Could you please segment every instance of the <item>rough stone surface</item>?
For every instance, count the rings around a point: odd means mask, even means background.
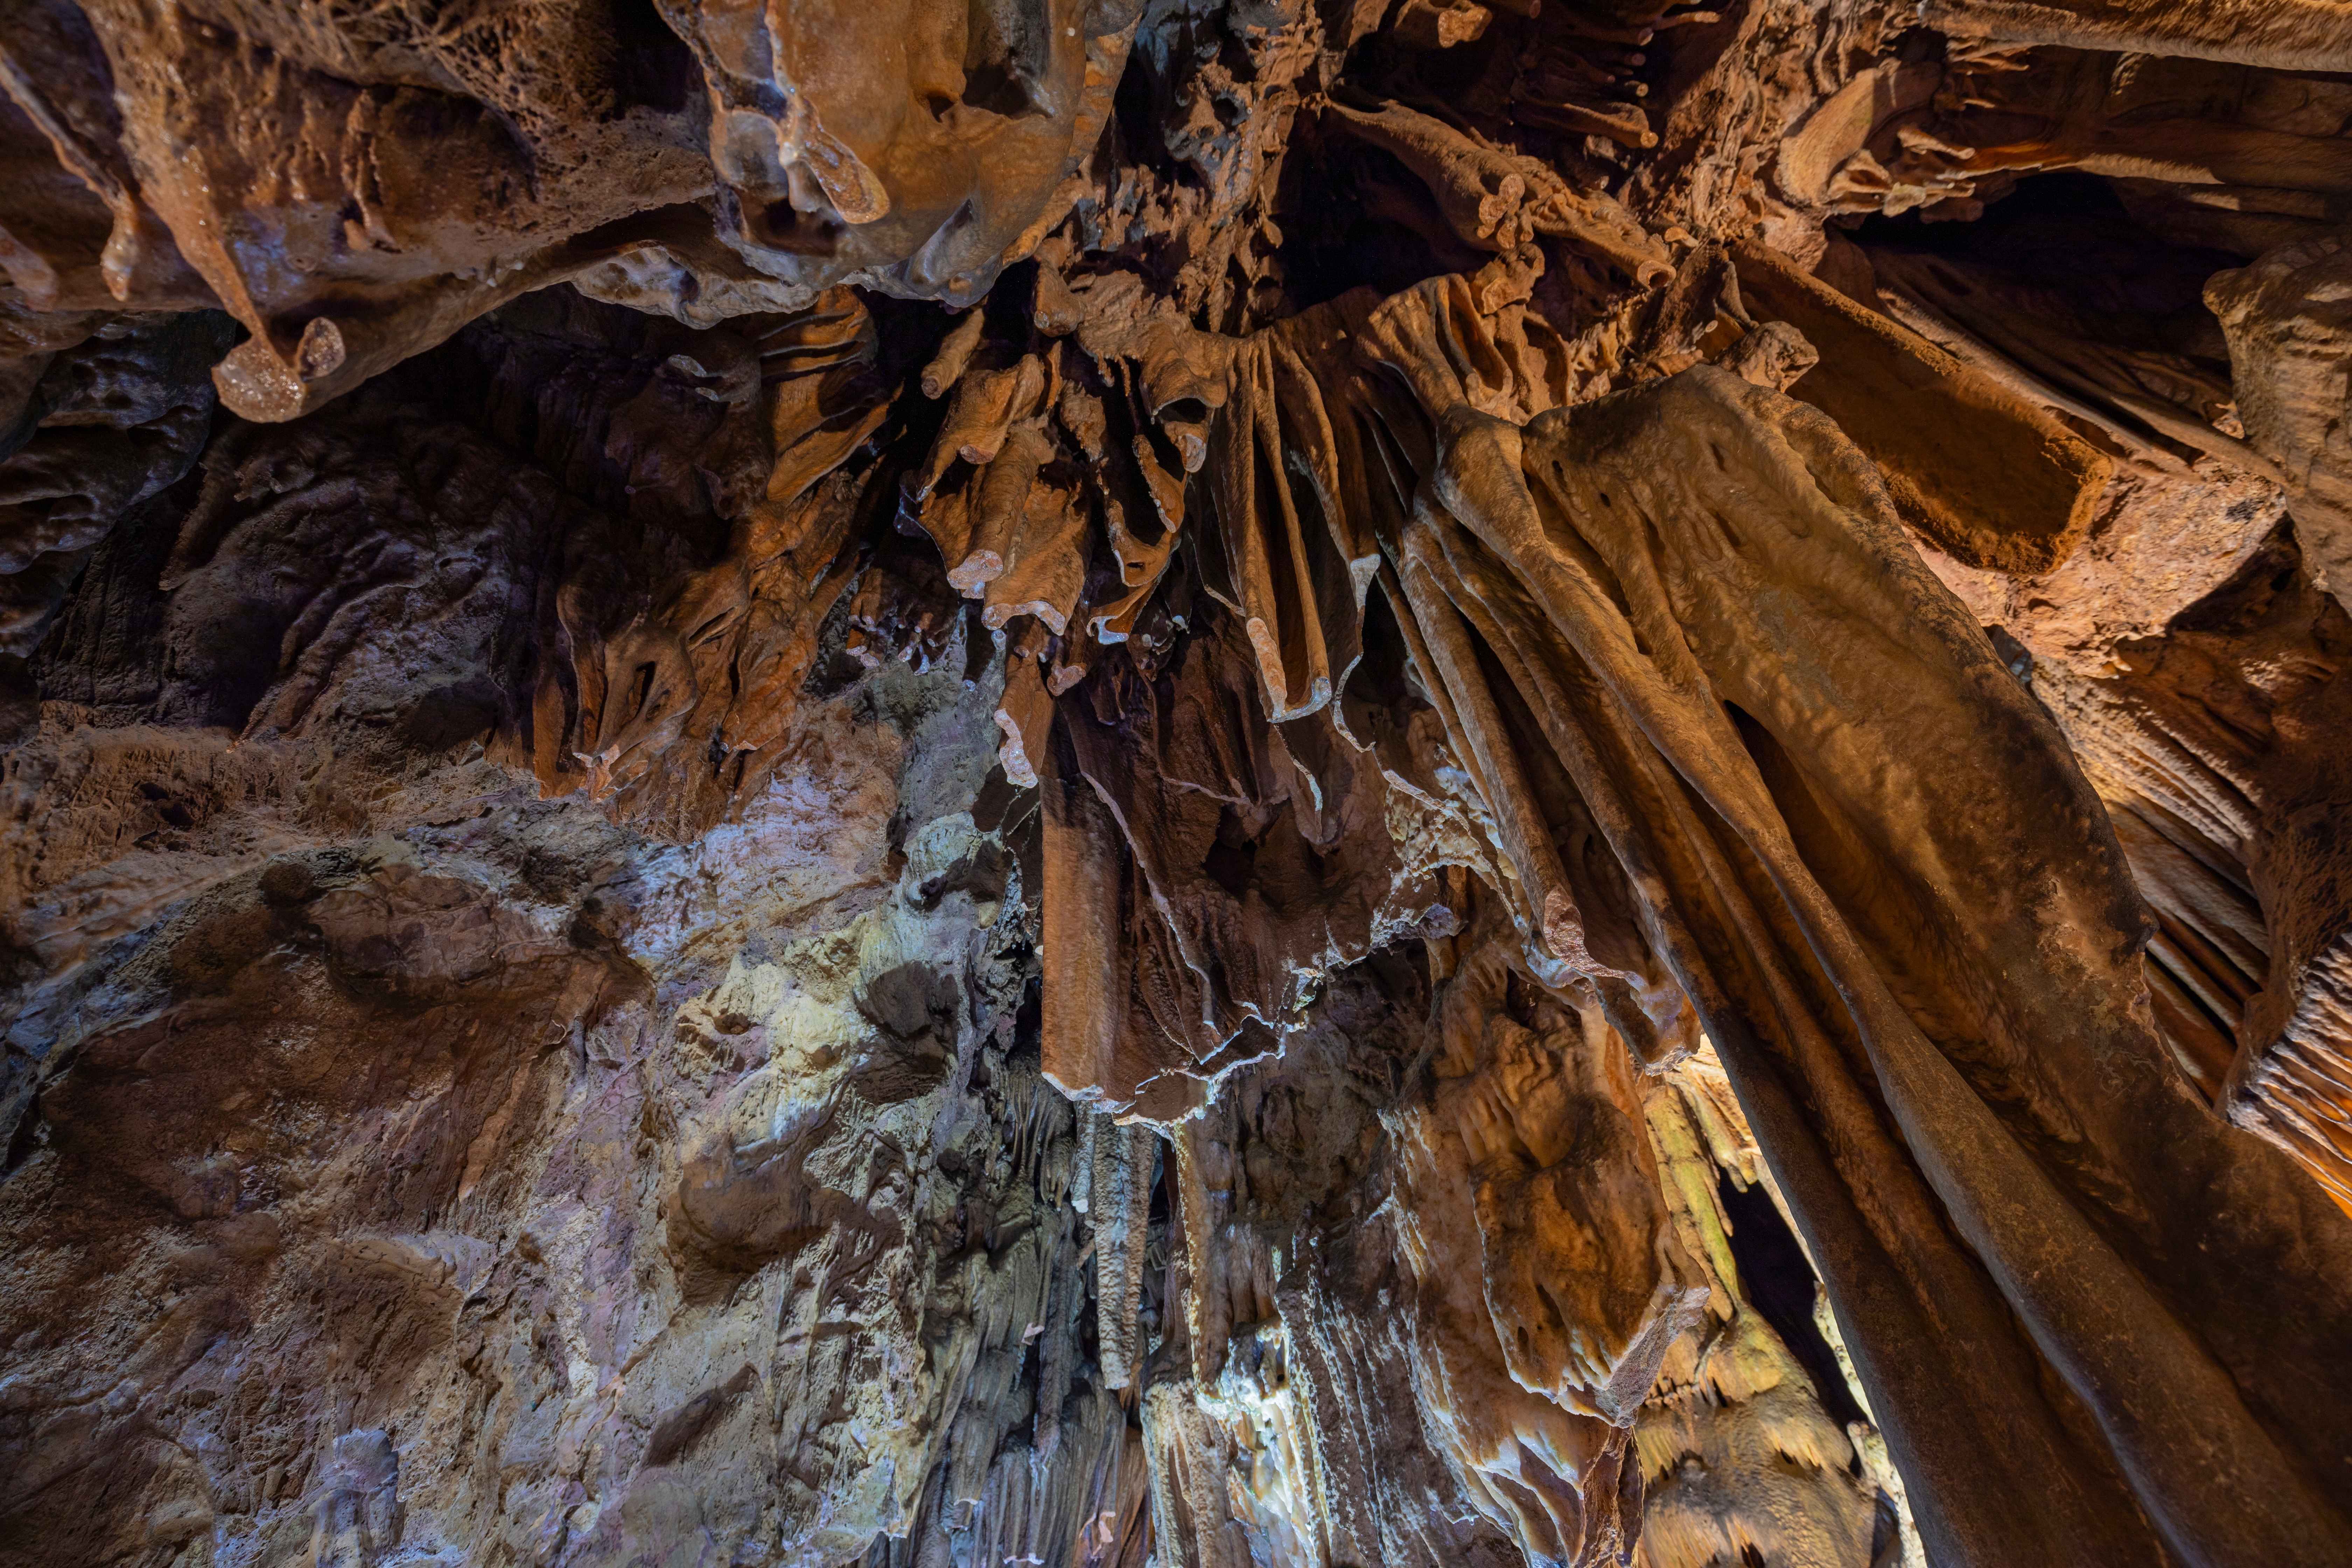
[[[841,0],[319,4],[312,0],[0,0],[0,1564],[1382,1568],[2335,1564],[2352,1560],[2352,29],[2331,0]]]

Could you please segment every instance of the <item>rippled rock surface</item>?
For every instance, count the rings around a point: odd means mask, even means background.
[[[0,0],[0,1565],[1359,1568],[2337,1565],[2352,1545],[2352,20],[2336,0]]]

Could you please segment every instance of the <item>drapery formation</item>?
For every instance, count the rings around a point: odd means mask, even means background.
[[[1957,1563],[2326,1563],[2352,1551],[2343,1508],[2352,1224],[2283,1156],[2227,1130],[2176,1078],[2153,1033],[2137,965],[2147,923],[2111,827],[2053,725],[1908,547],[1876,470],[1822,414],[1711,365],[1567,408],[1546,376],[1541,336],[1472,290],[1510,287],[1500,264],[1373,304],[1352,297],[1239,346],[1215,439],[1230,452],[1202,584],[1242,612],[1276,721],[1288,693],[1333,691],[1328,709],[1273,726],[1276,737],[1323,722],[1371,745],[1393,789],[1456,799],[1489,839],[1496,881],[1542,975],[1569,993],[1594,995],[1646,1066],[1667,1067],[1693,1043],[1681,996],[1720,1052],[1809,1247],[1937,1558]],[[1445,743],[1417,747],[1372,714],[1376,637],[1398,638]],[[2257,1271],[2273,1282],[2275,1316],[2252,1322],[2233,1304],[2233,1283]],[[1067,816],[1096,812],[1109,792],[1072,790]]]
[[[2350,1310],[2352,889],[2352,30],[2345,0],[0,0],[0,1563],[771,1563],[1844,1568],[1968,1563],[2348,1562]]]

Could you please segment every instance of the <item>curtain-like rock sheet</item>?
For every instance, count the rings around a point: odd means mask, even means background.
[[[1687,994],[1728,1068],[1818,1267],[1938,1560],[1958,1563],[2334,1563],[2352,1550],[2343,1496],[2352,1226],[2278,1153],[2229,1130],[2179,1081],[2153,1034],[2137,963],[2147,921],[2112,831],[2054,727],[1906,542],[1876,471],[1823,415],[1710,366],[1516,424],[1512,404],[1542,400],[1465,303],[1469,280],[1444,279],[1388,301],[1355,332],[1357,379],[1327,372],[1320,416],[1285,411],[1286,430],[1349,427],[1422,460],[1409,515],[1360,500],[1353,514],[1381,529],[1412,658],[1508,868],[1507,897],[1566,984],[1649,988],[1651,953]],[[1337,468],[1314,435],[1287,437],[1297,474],[1332,475],[1337,506],[1393,481]],[[1571,818],[1595,828],[1614,866],[1597,861]],[[1639,1048],[1641,1010],[1613,1009]]]
[[[1538,417],[1521,439],[1524,490],[1499,464],[1510,434],[1457,416],[1438,484],[1471,537],[1513,573],[1502,579],[1430,508],[1419,523],[1468,564],[1464,594],[1500,604],[1496,633],[1565,673],[1570,721],[1591,751],[1561,758],[1591,798],[1642,792],[1659,808],[1612,822],[1647,910],[1738,1083],[1826,1279],[1897,1447],[1930,1484],[1922,1510],[1932,1549],[1960,1561],[2081,1562],[2090,1542],[2122,1558],[2148,1527],[2192,1562],[2326,1562],[2352,1549],[2352,1530],[2326,1497],[2342,1492],[2340,1408],[2311,1391],[2342,1376],[2347,1322],[2338,1291],[2352,1249],[2342,1216],[2280,1159],[2230,1134],[2172,1078],[2148,1026],[2135,962],[2143,920],[2109,829],[2052,726],[2000,669],[1979,632],[1905,548],[1872,471],[1825,421],[1705,368],[1637,395]],[[2250,1321],[2237,1283],[2261,1272],[2276,1320]],[[2019,1330],[2082,1407],[2047,1395]],[[1527,635],[1546,625],[1568,648]]]
[[[2343,1203],[2352,1165],[2352,752],[2345,223],[2352,222],[2348,0],[981,0],[0,1],[0,1568],[94,1563],[995,1563],[1927,1568],[1907,1495],[1948,1562],[2338,1560],[2341,1226],[2216,1116],[2281,1144]]]

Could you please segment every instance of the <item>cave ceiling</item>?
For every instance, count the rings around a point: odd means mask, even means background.
[[[2341,1568],[2352,1535],[2352,5],[2295,0],[0,0],[0,1568]]]

